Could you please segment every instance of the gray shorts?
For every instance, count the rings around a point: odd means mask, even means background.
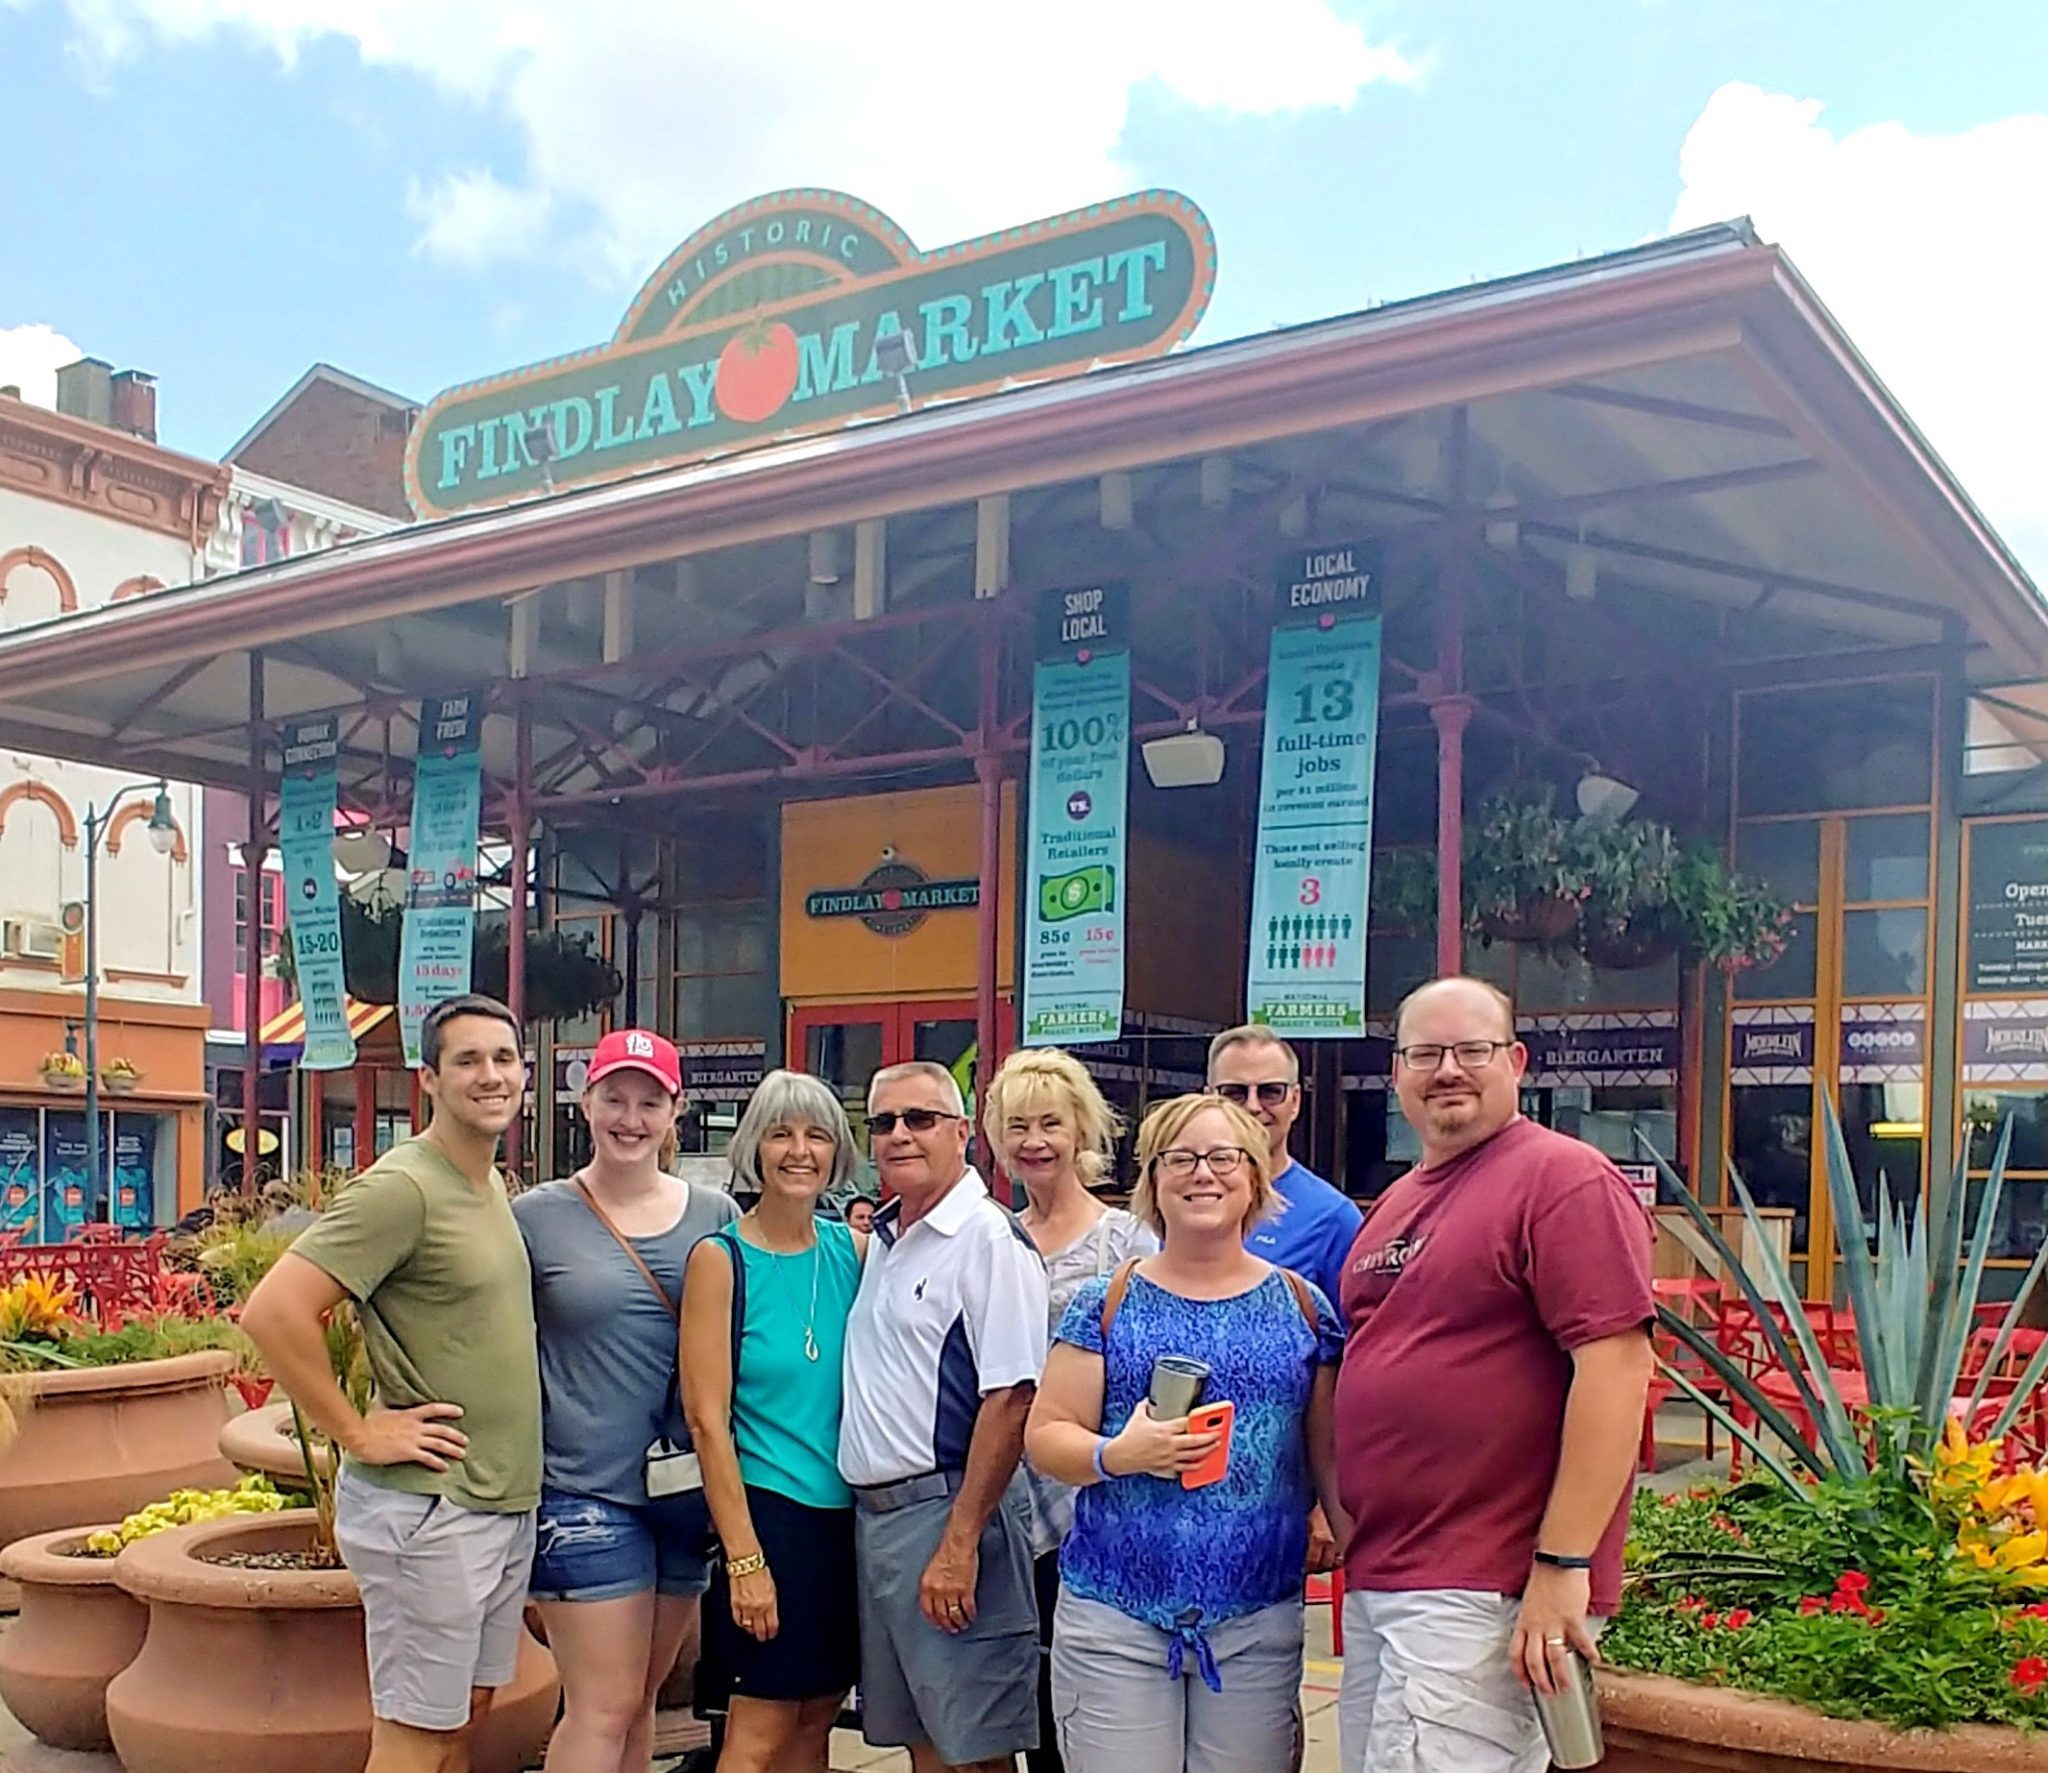
[[[1027,1495],[1021,1475],[1013,1481],[980,1539],[975,1622],[957,1635],[935,1629],[919,1610],[919,1582],[940,1541],[952,1504],[943,1494],[884,1512],[856,1509],[856,1550],[859,1585],[863,1735],[871,1745],[897,1747],[926,1742],[951,1766],[1001,1759],[1038,1747],[1037,1681],[1039,1642]]]
[[[345,1466],[337,1491],[336,1539],[362,1596],[374,1716],[422,1730],[451,1731],[468,1723],[472,1688],[504,1687],[515,1673],[527,1584],[535,1547],[535,1515],[476,1511],[442,1499],[382,1487]]]

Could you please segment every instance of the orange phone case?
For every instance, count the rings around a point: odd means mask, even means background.
[[[1197,1408],[1188,1418],[1187,1433],[1200,1434],[1221,1431],[1222,1441],[1201,1464],[1182,1473],[1181,1482],[1184,1489],[1193,1489],[1212,1484],[1224,1478],[1228,1469],[1234,1420],[1234,1404],[1227,1400]]]

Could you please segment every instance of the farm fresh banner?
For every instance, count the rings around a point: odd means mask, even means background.
[[[1362,1035],[1365,998],[1365,940],[1381,651],[1381,615],[1376,573],[1369,569],[1363,543],[1330,545],[1293,556],[1281,576],[1269,664],[1247,979],[1247,1019],[1289,1037],[1330,1038]]]
[[[337,791],[338,724],[334,717],[287,724],[280,798],[280,840],[287,898],[286,914],[305,1026],[303,1067],[316,1071],[346,1069],[354,1063],[356,1047],[348,1022],[339,905],[332,848]]]
[[[399,968],[400,1026],[406,1064],[418,1066],[421,1025],[435,1002],[470,989],[481,796],[479,741],[483,710],[481,693],[423,701],[415,775],[411,830],[410,870],[405,897]]]
[[[1032,820],[1024,977],[1024,1044],[1067,1045],[1116,1040],[1121,1033],[1125,976],[1124,905],[1130,686],[1126,586],[1104,585],[1049,593],[1040,606],[1039,661],[1035,668],[1030,808]]]

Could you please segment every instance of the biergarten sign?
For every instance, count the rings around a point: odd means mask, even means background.
[[[406,464],[407,493],[417,513],[430,518],[727,453],[759,443],[831,430],[897,412],[1161,355],[1190,335],[1213,292],[1216,250],[1206,219],[1188,198],[1152,190],[925,253],[880,211],[840,193],[812,190],[774,193],[728,211],[684,242],[643,286],[612,339],[598,347],[446,391],[431,404],[411,433]]]

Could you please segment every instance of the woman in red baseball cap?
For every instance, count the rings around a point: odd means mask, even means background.
[[[731,1196],[666,1173],[662,1160],[683,1103],[679,1054],[672,1042],[647,1030],[627,1029],[605,1035],[591,1060],[580,1102],[594,1148],[588,1165],[522,1196],[514,1206],[532,1269],[543,1395],[544,1469],[531,1593],[538,1602],[563,1683],[564,1711],[546,1763],[552,1769],[644,1769],[650,1764],[655,1694],[697,1629],[699,1599],[709,1580],[710,1522],[681,1410],[677,1364],[678,1330],[686,1262],[694,1243],[738,1216]]]

